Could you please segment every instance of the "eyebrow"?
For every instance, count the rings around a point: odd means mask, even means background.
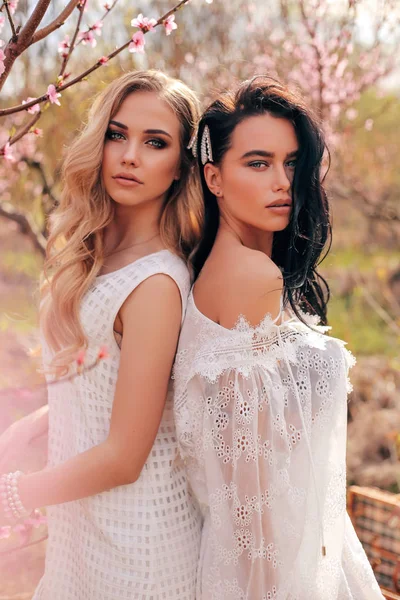
[[[127,130],[128,130],[128,127],[125,125],[119,122],[114,120],[110,120],[109,124],[112,125],[114,125],[122,129]]]
[[[267,158],[273,158],[275,157],[275,153],[266,151],[264,150],[252,150],[247,152],[240,158],[247,158],[253,156],[261,156]],[[296,150],[291,152],[286,155],[286,158],[291,158],[295,157],[299,154],[299,150]]]
[[[164,130],[160,129],[148,129],[144,131],[144,133],[151,134],[162,134],[167,136],[171,138],[172,140],[172,136],[169,133]]]
[[[172,139],[172,137],[169,133],[164,130],[160,129],[148,129],[144,131],[144,133],[149,134],[160,134],[165,135]],[[114,125],[122,129],[126,130],[130,129],[126,125],[120,122],[114,120],[110,120],[109,125]]]

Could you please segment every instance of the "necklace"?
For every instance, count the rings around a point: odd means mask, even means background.
[[[114,251],[107,255],[106,259],[107,258],[114,255],[114,254],[125,251],[125,250],[133,248],[133,247],[142,245],[151,241],[156,238],[161,234],[158,233],[156,234],[150,238],[141,242],[137,242],[133,244],[128,246]]]

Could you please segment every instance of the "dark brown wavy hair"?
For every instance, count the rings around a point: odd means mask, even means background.
[[[322,132],[317,119],[298,94],[288,89],[272,78],[261,76],[241,83],[235,92],[230,91],[222,94],[205,110],[200,121],[197,142],[197,157],[201,155],[201,142],[204,126],[209,126],[214,164],[220,164],[230,146],[233,132],[239,123],[249,117],[268,113],[275,117],[289,120],[294,126],[299,145],[299,150],[292,187],[293,208],[288,228],[274,234],[272,259],[281,269],[284,280],[284,302],[290,304],[295,314],[303,321],[301,310],[317,315],[324,325],[327,320],[327,302],[329,298],[329,285],[317,271],[317,266],[326,255],[331,243],[331,227],[329,206],[321,174],[321,168],[324,152],[328,153]],[[219,210],[216,198],[210,191],[205,181],[203,167],[199,159],[199,164],[204,200],[204,222],[202,239],[193,259],[195,275],[198,275],[208,256],[214,243],[219,224]]]

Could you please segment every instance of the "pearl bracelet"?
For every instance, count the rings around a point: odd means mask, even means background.
[[[21,501],[18,489],[18,483],[19,479],[23,473],[21,471],[11,472],[12,473],[5,474],[0,477],[0,495],[2,502],[5,515],[9,520],[20,519],[29,516],[30,511],[26,510]]]

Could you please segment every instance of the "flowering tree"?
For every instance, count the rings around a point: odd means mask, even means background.
[[[15,21],[18,0],[4,0],[0,7],[0,32],[8,25],[11,35],[7,44],[0,39],[0,92],[12,73],[18,59],[34,45],[44,40],[63,25],[66,21],[75,19],[72,38],[67,34],[58,46],[59,60],[57,72],[44,90],[35,96],[21,99],[19,103],[0,110],[0,188],[3,198],[6,191],[17,184],[26,166],[38,171],[42,180],[42,190],[45,200],[44,213],[48,212],[55,200],[50,183],[41,160],[36,151],[35,137],[43,137],[43,130],[36,126],[43,114],[48,108],[61,105],[62,92],[84,80],[90,75],[125,50],[134,53],[144,53],[145,43],[145,34],[159,26],[163,27],[167,36],[176,28],[175,13],[190,0],[182,0],[158,19],[144,17],[141,13],[130,22],[134,30],[130,38],[111,52],[96,58],[92,65],[73,76],[70,70],[70,60],[80,45],[96,48],[97,37],[101,35],[105,21],[117,4],[118,0],[105,4],[102,16],[90,25],[85,25],[85,13],[87,9],[88,0],[71,0],[63,10],[46,26],[39,28],[42,20],[49,8],[50,0],[38,0],[24,25],[17,25]],[[3,201],[0,205],[0,215],[17,223],[22,232],[30,236],[36,248],[43,253],[45,244],[45,229],[37,224],[30,213],[18,211],[12,203]],[[11,170],[10,165],[17,162],[18,168]]]
[[[392,86],[400,67],[400,58],[397,51],[400,41],[400,4],[395,0],[377,0],[370,2],[363,0],[280,0],[274,3],[249,2],[233,0],[228,4],[216,3],[210,4],[207,22],[209,31],[201,31],[199,45],[194,53],[192,40],[187,36],[185,49],[181,49],[184,59],[180,72],[185,79],[194,86],[197,80],[206,80],[208,89],[212,91],[215,86],[229,87],[237,81],[263,72],[299,88],[321,119],[334,157],[333,166],[328,180],[333,202],[350,199],[372,224],[382,222],[392,225],[392,231],[400,221],[397,197],[399,181],[393,162],[381,146],[375,148],[374,132],[381,118],[392,111],[398,101],[394,93],[391,98],[383,86],[392,76]],[[218,23],[224,23],[219,36],[213,35]],[[370,107],[363,100],[367,92],[371,92]],[[361,137],[364,145],[364,155],[359,157]],[[385,180],[376,177],[377,171],[386,174]],[[228,57],[228,64],[221,64],[221,57]]]
[[[360,111],[359,104],[367,90],[373,90],[398,68],[398,55],[394,50],[399,40],[400,8],[396,0],[373,0],[376,4],[375,18],[368,21],[368,35],[361,30],[360,21],[373,3],[365,0],[273,0],[269,2],[240,0],[221,1],[203,0],[192,4],[192,11],[183,11],[173,44],[165,44],[161,36],[153,37],[152,51],[146,58],[148,66],[165,69],[182,78],[209,99],[212,91],[261,72],[270,74],[299,87],[323,121],[335,159],[329,182],[334,201],[349,198],[374,226],[380,221],[390,225],[400,222],[395,193],[397,183],[382,149],[371,157],[371,166],[389,174],[383,184],[371,178],[372,170],[363,159],[348,161],[348,152],[356,158],[362,131],[365,135],[365,144],[371,144],[380,114],[391,110],[390,101],[377,102],[374,110]],[[55,43],[51,49],[54,75],[45,72],[46,83],[37,95],[30,93],[0,111],[0,194],[4,199],[0,207],[0,214],[17,222],[23,232],[29,235],[37,248],[43,252],[45,240],[44,217],[54,204],[57,194],[52,185],[57,175],[48,157],[35,150],[40,137],[47,134],[37,126],[40,118],[46,123],[46,110],[61,111],[59,104],[64,108],[64,91],[84,80],[120,53],[120,63],[125,65],[122,50],[128,50],[136,56],[143,56],[146,33],[163,24],[168,35],[176,26],[174,12],[186,2],[181,2],[158,20],[141,16],[130,21],[135,33],[112,52],[99,56],[87,68],[85,61],[94,54],[102,41],[102,33],[123,14],[115,8],[118,0],[104,6],[103,15],[94,15],[87,0],[71,2],[47,25],[39,29],[39,17],[50,0],[40,0],[22,28],[13,23],[17,0],[8,0],[2,5],[0,26],[7,27],[12,35],[7,45],[3,44],[0,56],[0,86],[4,85],[18,65],[17,56],[22,57],[54,36],[59,40],[59,62],[54,61]],[[24,207],[15,200],[25,195],[22,184],[43,198],[41,214],[32,215],[29,205]],[[143,0],[142,5],[148,14],[165,6],[165,0]],[[73,76],[70,71],[76,56],[86,67]],[[60,37],[57,32],[62,23],[73,25],[66,36]]]

